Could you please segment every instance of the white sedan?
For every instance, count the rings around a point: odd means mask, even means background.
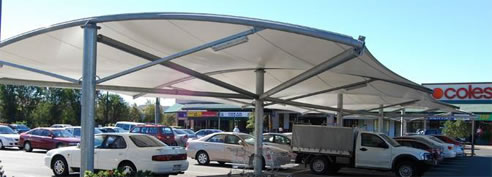
[[[4,149],[6,147],[18,147],[19,135],[20,134],[15,133],[10,127],[2,125],[0,125],[0,149]]]
[[[216,161],[222,164],[228,163],[246,164],[249,166],[253,166],[254,148],[254,137],[250,135],[242,133],[223,132],[219,133],[215,133],[196,140],[188,141],[187,152],[189,157],[196,159],[200,165],[205,165],[212,161]],[[273,168],[277,168],[283,165],[290,163],[291,156],[289,151],[276,147],[263,144],[263,166],[268,166]]]
[[[107,134],[100,134],[95,136],[94,168],[100,170],[109,170],[117,168],[122,170],[126,173],[133,173],[137,171],[150,171],[155,174],[169,175],[170,174],[175,175],[184,173],[188,168],[189,165],[187,159],[186,151],[181,147],[168,146],[163,143],[154,137],[148,135],[128,133],[109,133]],[[51,150],[46,153],[45,161],[45,165],[51,168],[56,176],[66,176],[71,172],[80,170],[80,148],[76,146],[72,147],[68,147]]]

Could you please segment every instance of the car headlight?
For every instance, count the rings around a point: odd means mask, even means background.
[[[422,160],[429,160],[430,158],[430,153],[421,153],[420,156]]]

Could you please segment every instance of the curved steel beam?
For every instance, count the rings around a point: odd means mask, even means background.
[[[13,37],[1,42],[0,47],[1,47],[41,34],[66,28],[85,25],[89,21],[93,23],[100,23],[118,21],[141,20],[180,20],[203,21],[234,24],[241,25],[252,26],[282,31],[299,34],[331,41],[358,48],[360,48],[364,46],[363,42],[346,35],[308,27],[297,25],[266,20],[234,16],[220,15],[215,14],[193,13],[167,12],[157,12],[153,13],[136,13],[120,14],[103,16],[89,17],[55,24],[51,26],[43,28],[39,28]]]
[[[202,74],[210,76],[221,74],[237,72],[246,71],[253,71],[257,69],[258,68],[237,68],[239,69],[234,69],[220,70],[203,73]],[[191,80],[195,79],[197,78],[192,76],[189,76],[185,77],[170,81],[166,83],[158,85],[159,86],[153,87],[156,88],[160,88],[172,86],[176,84],[177,84]],[[294,70],[296,69],[282,68],[264,68],[264,70],[277,70],[275,69],[283,70],[281,69],[290,70]],[[146,95],[146,93],[140,93],[133,96],[134,100],[135,99],[142,96]]]

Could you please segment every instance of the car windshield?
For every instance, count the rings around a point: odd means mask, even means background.
[[[2,126],[1,128],[0,126],[0,134],[17,134],[9,127]]]
[[[73,136],[69,131],[65,130],[53,130],[52,132],[55,137],[73,137]]]
[[[166,145],[157,139],[151,136],[143,135],[131,135],[130,138],[136,146],[141,147],[161,147],[166,146]]]
[[[255,141],[254,137],[251,135],[239,135],[239,137],[241,137],[247,144],[254,145]]]
[[[116,127],[118,127],[124,130],[128,130],[126,131],[130,130],[130,125],[126,124],[116,124]]]
[[[94,141],[94,145],[97,149],[97,147],[101,147],[104,139],[104,136],[98,135],[100,136],[95,136]]]
[[[177,129],[174,129],[174,131],[175,133],[180,135],[183,134],[187,134],[185,131]]]
[[[400,145],[398,142],[384,134],[379,134],[383,139],[389,143],[394,147],[399,147]]]
[[[437,138],[433,136],[429,136],[429,138],[437,142],[442,143],[447,143],[443,141],[438,138]]]
[[[191,130],[187,129],[183,129],[183,132],[184,130],[187,134],[191,135],[189,134],[194,134],[196,133]]]

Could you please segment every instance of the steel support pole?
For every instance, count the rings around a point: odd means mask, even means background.
[[[158,97],[156,97],[155,110],[155,122],[156,126],[158,124],[160,124],[161,118],[161,113],[160,98]]]
[[[475,148],[474,150],[475,142],[475,136],[476,132],[475,127],[475,118],[472,118],[472,129],[471,134],[472,132],[471,137],[471,156],[472,156],[476,155],[474,154]]]
[[[384,131],[384,107],[381,103],[379,111],[378,124],[378,132],[383,133]]]
[[[401,128],[400,132],[400,136],[404,136],[406,133],[406,121],[404,117],[405,111],[404,107],[401,111],[401,124],[400,128],[401,126],[400,130]]]
[[[93,23],[88,23],[83,26],[84,31],[83,62],[82,94],[81,101],[81,118],[82,116],[81,125],[81,138],[80,153],[81,159],[81,171],[80,176],[83,177],[85,171],[93,171],[94,167],[94,129],[95,107],[96,82],[97,48],[97,33],[98,27]]]
[[[337,126],[342,127],[343,127],[343,95],[342,93],[338,93],[337,96],[337,107],[338,111],[337,116]]]
[[[254,176],[258,177],[262,176],[262,161],[263,155],[262,157],[263,139],[263,117],[264,113],[263,104],[263,99],[259,98],[255,100],[255,139],[256,137],[255,145],[254,168]],[[264,90],[264,75],[265,71],[262,69],[258,69],[254,72],[256,72],[256,94],[259,95],[263,94]]]

